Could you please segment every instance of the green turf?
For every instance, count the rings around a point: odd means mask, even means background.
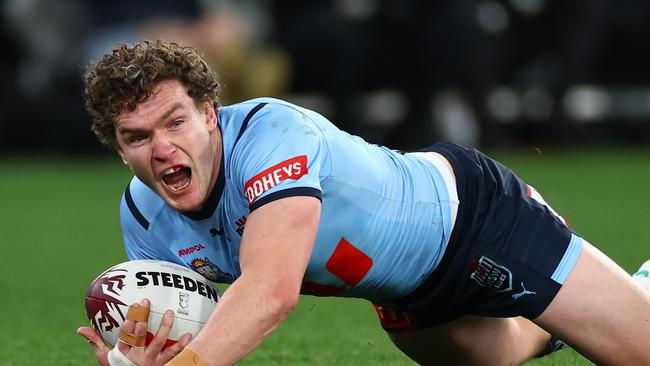
[[[0,268],[0,314],[4,315],[0,328],[0,366],[27,365],[90,365],[94,359],[88,346],[75,333],[76,327],[87,323],[83,307],[83,297],[86,287],[95,276],[110,265],[125,259],[121,246],[118,217],[118,202],[129,175],[116,157],[79,159],[49,157],[13,158],[1,157],[0,162],[0,190],[2,197],[0,204],[0,246],[5,263]],[[508,163],[525,179],[538,188],[553,207],[570,221],[574,228],[610,255],[628,271],[634,271],[642,260],[649,257],[650,226],[646,222],[650,205],[647,183],[650,179],[650,150],[620,150],[611,148],[569,152],[497,151],[493,155]],[[303,298],[297,309],[273,335],[241,364],[250,365],[407,365],[412,363],[392,346],[380,329],[373,308],[362,300]],[[591,364],[571,350],[564,350],[550,358],[530,362],[529,365],[587,365]]]

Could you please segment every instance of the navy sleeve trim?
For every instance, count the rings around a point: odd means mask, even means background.
[[[132,197],[130,190],[130,183],[125,190],[125,199],[128,207],[131,213],[138,223],[147,231],[150,224],[149,221],[145,218],[135,204]]]
[[[253,203],[250,207],[251,212],[260,207],[273,201],[283,198],[295,196],[310,196],[315,197],[322,201],[321,195],[321,191],[318,189],[310,187],[294,187],[275,192],[261,198]]]
[[[234,147],[238,141],[243,134],[248,124],[252,118],[260,109],[264,107],[267,103],[259,103],[246,115],[242,123],[242,125],[239,132],[237,137],[233,145]]]

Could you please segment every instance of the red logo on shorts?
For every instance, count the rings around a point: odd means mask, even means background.
[[[393,332],[417,329],[417,325],[415,323],[415,314],[413,313],[395,309],[393,309],[372,303],[375,309],[379,318],[381,325],[386,331]]]
[[[281,182],[287,179],[296,180],[308,173],[307,166],[307,155],[302,155],[284,161],[271,167],[266,169],[249,180],[245,184],[245,194],[250,205],[261,195]]]

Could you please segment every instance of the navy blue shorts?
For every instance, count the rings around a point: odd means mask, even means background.
[[[531,319],[538,317],[551,302],[575,264],[582,248],[583,240],[572,232],[561,218],[549,207],[535,190],[517,177],[510,169],[474,149],[467,149],[456,145],[440,143],[423,150],[440,153],[450,162],[454,170],[460,204],[454,228],[444,256],[434,271],[419,287],[406,297],[375,305],[383,327],[388,331],[395,331],[424,328],[441,324],[468,314],[493,317],[508,317],[521,316]]]

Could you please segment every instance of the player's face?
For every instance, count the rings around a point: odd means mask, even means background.
[[[153,90],[152,94],[132,111],[124,110],[118,115],[116,125],[117,151],[136,176],[155,191],[172,207],[183,212],[197,211],[201,209],[216,181],[221,157],[221,137],[217,124],[217,118],[212,103],[207,97],[198,106],[188,94],[185,87],[178,80],[166,80],[160,82]]]

